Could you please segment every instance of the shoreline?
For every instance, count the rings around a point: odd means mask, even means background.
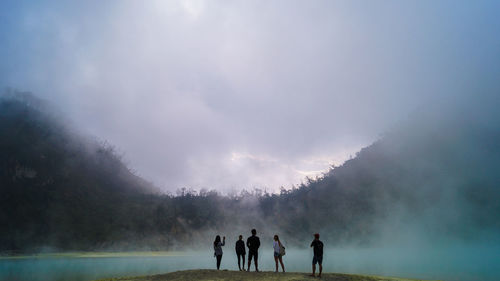
[[[83,252],[67,252],[45,253],[22,255],[0,255],[0,260],[31,259],[47,259],[70,258],[116,258],[139,257],[170,257],[185,256],[189,256],[189,254],[185,252],[179,251],[142,251],[120,252],[107,252],[103,251],[95,252]]]
[[[169,273],[153,275],[108,278],[95,280],[96,281],[179,281],[183,280],[212,281],[241,280],[239,281],[254,280],[266,281],[271,280],[293,281],[306,280],[349,281],[416,281],[418,280],[425,281],[421,279],[413,279],[393,277],[389,277],[370,275],[364,275],[337,273],[323,273],[321,278],[309,276],[312,273],[298,272],[288,272],[284,273],[280,272],[276,273],[272,271],[253,272],[209,269],[196,269],[194,270],[189,270],[177,271]]]

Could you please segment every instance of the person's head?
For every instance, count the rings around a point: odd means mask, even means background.
[[[256,235],[257,231],[256,233],[256,229],[252,229],[251,231],[252,235]]]
[[[242,240],[243,238],[243,236],[241,235],[239,235],[239,240]]]
[[[274,239],[275,241],[279,241],[279,239],[278,235],[274,235]]]
[[[317,240],[319,240],[320,236],[319,233],[315,233],[317,234],[314,234],[314,238]]]
[[[219,235],[218,234],[215,238],[214,244],[215,244],[221,241],[221,239]]]

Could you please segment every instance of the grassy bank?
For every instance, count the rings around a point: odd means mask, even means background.
[[[184,280],[211,281],[242,280],[240,281],[253,280],[265,281],[272,280],[293,281],[306,280],[324,280],[347,281],[403,281],[418,280],[416,279],[410,279],[390,277],[386,277],[362,275],[357,275],[334,273],[324,273],[321,279],[309,276],[310,273],[295,273],[297,272],[287,273],[261,272],[258,273],[252,272],[205,270],[187,270],[185,271],[180,271],[164,274],[145,276],[114,278],[102,279],[98,281],[169,281],[173,280],[178,281]]]

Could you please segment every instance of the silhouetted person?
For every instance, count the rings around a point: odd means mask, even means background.
[[[283,271],[284,273],[285,271],[285,270],[283,262],[282,257],[284,254],[284,247],[281,243],[277,234],[276,236],[275,234],[273,244],[274,253],[274,257],[276,269],[275,272],[278,272],[278,259],[280,263]]]
[[[256,272],[258,272],[258,249],[260,246],[260,241],[259,237],[256,236],[256,231],[257,230],[253,229],[251,230],[252,236],[247,239],[247,247],[249,248],[248,265],[248,271],[250,271],[251,261],[251,260],[253,256],[254,260]]]
[[[219,270],[223,253],[222,248],[225,244],[225,237],[223,237],[223,239],[222,243],[219,235],[217,235],[213,244],[214,250],[214,256],[216,257],[217,263],[217,270]]]
[[[242,266],[243,268],[243,272],[245,269],[245,254],[246,256],[245,244],[243,240],[243,236],[241,235],[239,235],[239,239],[236,243],[235,245],[235,249],[238,260],[238,266],[240,271],[242,271]],[[240,267],[240,260],[242,257],[242,262]]]
[[[310,247],[314,247],[313,250],[314,254],[312,262],[312,274],[311,276],[315,277],[316,263],[320,264],[319,265],[319,272],[318,277],[321,277],[322,270],[323,250],[323,245],[322,241],[319,240],[320,235],[318,233],[314,234],[315,239],[311,243]]]

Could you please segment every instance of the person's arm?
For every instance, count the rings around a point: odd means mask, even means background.
[[[313,247],[314,243],[314,239],[311,243],[310,247]]]
[[[247,240],[246,244],[249,249],[250,247],[250,242],[249,244],[250,240],[250,236],[248,239],[247,237]]]
[[[226,245],[225,244],[225,236],[223,237],[223,241],[221,245],[222,246]]]
[[[256,244],[257,248],[256,246],[257,250],[260,246],[260,240],[261,239],[257,238],[256,242],[257,246]]]

